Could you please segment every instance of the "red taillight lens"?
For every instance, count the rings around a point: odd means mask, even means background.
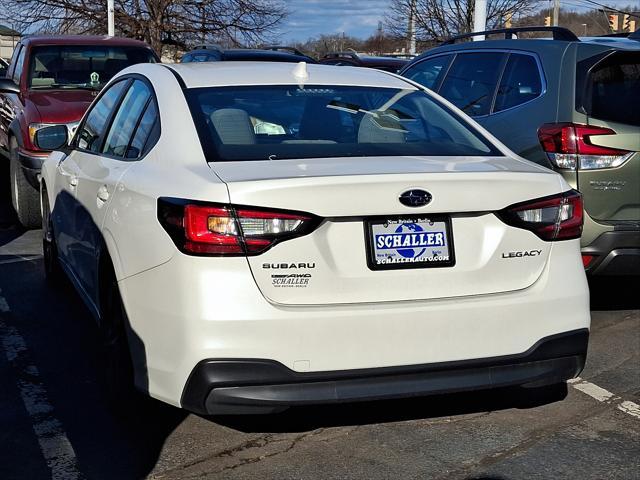
[[[591,264],[595,257],[594,255],[584,254],[582,254],[582,262],[584,267],[587,268]]]
[[[625,150],[595,145],[590,137],[604,135],[615,135],[616,132],[608,128],[568,123],[557,123],[555,124],[543,124],[538,131],[538,136],[543,149],[556,167],[564,169],[578,169],[586,170],[618,167],[627,161],[631,156],[632,152]]]
[[[211,205],[172,199],[159,199],[158,204],[158,215],[160,222],[179,248],[186,253],[202,255],[254,255],[264,252],[278,242],[307,234],[319,223],[318,218],[308,214],[238,207],[230,205]]]
[[[244,253],[233,213],[229,208],[211,207],[190,204],[184,207],[184,230],[185,238],[184,249],[189,252],[198,253],[225,254],[239,254]]]
[[[537,199],[510,206],[498,213],[499,218],[509,225],[519,228],[530,230],[540,238],[547,241],[579,238],[582,232],[583,218],[583,206],[581,194],[573,189],[558,195]]]

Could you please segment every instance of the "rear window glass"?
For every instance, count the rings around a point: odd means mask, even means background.
[[[586,110],[593,118],[636,126],[640,126],[640,110],[639,106],[640,90],[640,52],[627,52],[615,54],[601,62],[592,70],[588,80],[586,99]]]
[[[372,87],[324,86],[265,86],[201,88],[188,90],[186,94],[208,161],[267,160],[334,157],[424,155],[449,156],[477,156],[500,155],[499,151],[463,120],[422,91]]]

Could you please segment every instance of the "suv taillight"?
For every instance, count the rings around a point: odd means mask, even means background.
[[[547,241],[575,239],[581,237],[583,222],[583,204],[581,194],[573,189],[561,194],[532,200],[509,206],[497,213],[498,217],[508,225],[532,231],[540,238]]]
[[[313,215],[304,213],[220,204],[213,204],[161,198],[158,202],[158,217],[161,224],[169,234],[178,248],[184,253],[198,255],[231,256],[260,254],[282,241],[308,234],[319,224],[319,218]]]
[[[572,169],[589,170],[618,167],[627,161],[634,152],[596,145],[591,140],[591,136],[610,135],[615,135],[616,132],[608,128],[567,123],[543,124],[538,131],[538,138],[545,152],[555,166],[562,169]]]

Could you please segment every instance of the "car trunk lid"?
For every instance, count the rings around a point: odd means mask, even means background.
[[[492,213],[516,202],[559,193],[559,177],[551,172],[528,162],[504,157],[471,157],[454,159],[439,157],[381,157],[377,158],[346,158],[212,163],[213,170],[228,185],[231,204],[308,212],[324,219],[320,226],[308,235],[282,242],[260,255],[247,257],[256,283],[265,297],[276,304],[303,305],[421,300],[497,293],[527,288],[540,276],[552,247],[529,231],[508,226]],[[411,242],[413,232],[404,232],[407,224],[416,224],[424,234],[431,228],[449,235],[446,247],[440,249],[442,254],[450,254],[451,263],[392,269],[373,269],[371,235],[380,232],[386,223],[391,235],[403,235],[403,239]],[[432,202],[414,209],[398,202],[402,193],[413,189],[420,189],[431,193]],[[403,249],[412,257],[420,247]],[[373,219],[378,220],[375,226],[368,226]]]

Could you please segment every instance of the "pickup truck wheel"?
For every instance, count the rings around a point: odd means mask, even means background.
[[[20,164],[18,157],[18,145],[16,139],[12,137],[10,140],[10,174],[12,203],[17,215],[19,221],[22,226],[28,229],[32,229],[39,228],[41,224],[41,217],[39,191],[29,183]]]
[[[126,334],[126,315],[115,279],[111,277],[108,281],[104,298],[103,317],[101,321],[100,330],[102,353],[102,381],[104,389],[105,399],[112,413],[119,417],[125,417],[135,412],[135,405],[139,402],[140,394],[135,390],[134,381],[133,366]]]
[[[64,277],[59,259],[57,247],[53,230],[53,225],[51,219],[51,212],[46,188],[43,183],[41,195],[42,211],[43,247],[43,256],[46,281],[57,287],[64,279]]]

